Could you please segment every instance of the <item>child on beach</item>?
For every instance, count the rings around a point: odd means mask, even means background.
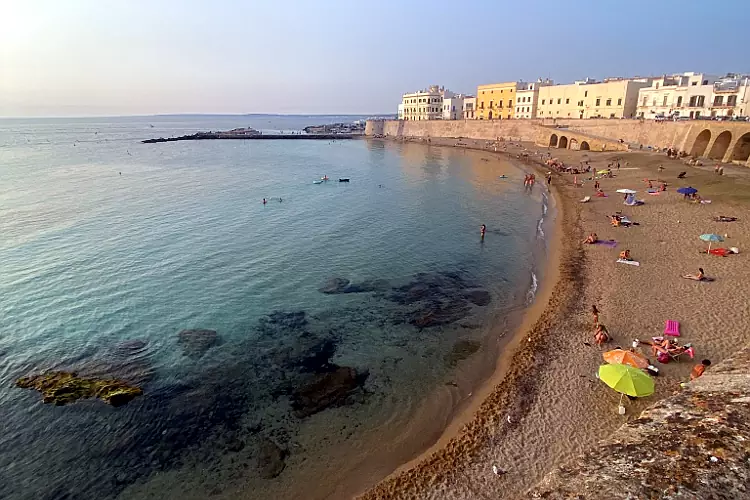
[[[598,347],[601,347],[603,344],[609,342],[610,338],[609,334],[605,326],[601,324],[597,324],[594,339]]]
[[[711,364],[711,360],[705,359],[701,361],[701,363],[694,366],[691,372],[690,377],[691,381],[696,379],[700,377]]]
[[[599,323],[599,311],[596,305],[592,305],[592,307],[591,307],[594,323],[596,327]]]

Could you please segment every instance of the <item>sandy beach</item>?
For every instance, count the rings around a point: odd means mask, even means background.
[[[680,390],[679,383],[686,380],[693,365],[705,358],[718,363],[749,343],[750,306],[743,297],[742,285],[750,276],[750,270],[745,261],[750,250],[750,173],[742,167],[726,167],[723,177],[714,173],[713,166],[691,167],[662,153],[599,153],[552,149],[548,152],[573,167],[588,159],[595,171],[619,160],[621,167],[614,177],[599,180],[607,198],[594,197],[594,181],[584,174],[575,177],[581,186],[575,186],[573,174],[553,174],[551,189],[559,204],[558,225],[546,282],[506,355],[500,357],[495,374],[475,395],[475,400],[432,447],[360,497],[366,499],[407,498],[469,499],[474,498],[528,498],[527,491],[555,465],[591,448],[649,405]],[[619,395],[594,377],[605,350],[618,346],[629,348],[634,339],[647,340],[662,334],[666,319],[681,322],[681,342],[693,343],[697,357],[659,365],[646,347],[639,349],[661,369],[653,396],[626,403],[626,415],[617,414]],[[496,150],[525,162],[542,183],[547,169],[541,165],[549,150],[531,144],[505,143]],[[740,254],[723,257],[699,253],[708,247],[698,236],[704,233],[726,234],[726,241],[713,246],[740,248]],[[593,341],[592,303],[600,309],[600,322],[608,327],[613,340],[600,350]],[[710,204],[697,204],[685,201],[676,188],[694,186]],[[612,228],[608,216],[620,210],[639,226]],[[657,195],[647,194],[644,179],[662,179],[668,183],[668,190]],[[636,189],[643,206],[625,206],[619,188]],[[616,248],[581,243],[593,231],[602,240],[617,240]],[[639,267],[616,263],[619,251],[629,249]],[[714,282],[697,282],[680,276],[697,272],[700,266]],[[494,150],[486,141],[462,140],[460,147]],[[432,139],[430,143],[456,146],[456,139]],[[715,222],[713,218],[720,215],[738,217],[736,222]],[[687,171],[686,179],[676,178],[681,171]],[[494,474],[493,464],[506,473]],[[592,195],[589,203],[578,201]]]

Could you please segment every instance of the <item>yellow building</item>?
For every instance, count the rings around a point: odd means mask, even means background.
[[[650,86],[650,79],[609,79],[602,82],[598,82],[591,80],[578,81],[572,84],[546,86],[539,89],[537,109],[537,118],[585,119],[592,118],[634,118],[636,114],[637,99],[639,90]]]
[[[516,92],[518,83],[515,82],[481,85],[477,87],[476,104],[476,110],[475,117],[480,120],[487,120],[510,119],[514,117]]]

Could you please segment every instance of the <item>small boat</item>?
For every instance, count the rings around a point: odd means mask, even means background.
[[[349,178],[339,178],[339,182],[348,182],[346,183],[350,182],[350,179]]]
[[[325,176],[320,179],[323,181],[327,181],[330,179],[326,176]]]
[[[313,181],[313,184],[321,184],[324,182],[321,180],[317,180]]]

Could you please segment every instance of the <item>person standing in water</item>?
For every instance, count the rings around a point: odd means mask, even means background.
[[[480,227],[480,236],[482,241],[484,240],[486,232],[486,225],[484,224],[483,223]]]
[[[262,201],[263,205],[266,205],[267,203],[267,201],[264,197]]]

